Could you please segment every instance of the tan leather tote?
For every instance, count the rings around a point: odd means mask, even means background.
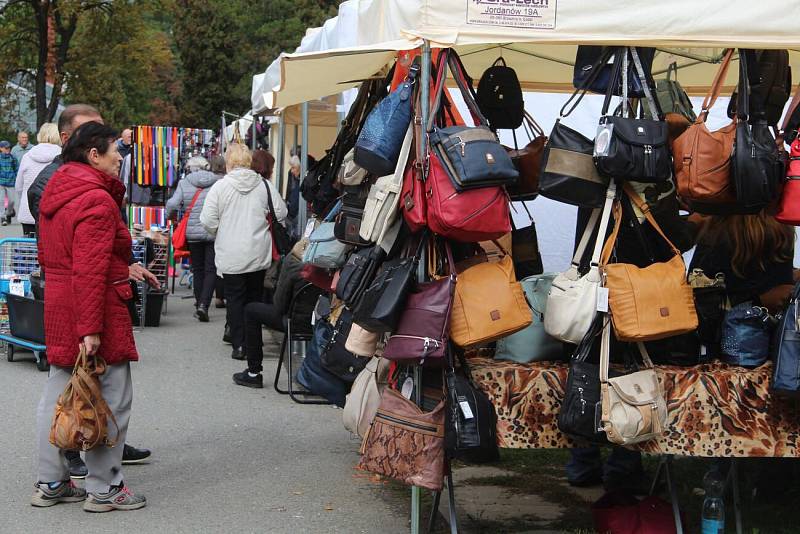
[[[495,243],[504,255],[500,261],[480,263],[472,266],[457,274],[457,280],[450,322],[450,337],[459,346],[466,347],[489,342],[508,336],[527,327],[532,321],[532,312],[527,302],[521,285],[516,279],[512,258],[499,243]]]
[[[719,94],[726,77],[733,53],[733,49],[728,49],[721,64],[710,90],[704,100],[701,111],[694,123],[672,142],[674,172],[679,196],[688,203],[715,204],[735,203],[736,197],[730,171],[730,159],[733,151],[736,129],[735,120],[721,129],[712,132],[708,130],[705,121]]]
[[[356,378],[346,399],[343,411],[343,423],[346,429],[363,438],[367,432],[381,403],[381,395],[387,384],[389,369],[391,362],[381,357],[373,357]]]
[[[645,368],[636,372],[611,378],[609,376],[610,354],[610,328],[607,321],[602,332],[600,372],[601,396],[601,425],[610,442],[621,445],[628,445],[657,438],[664,432],[667,415],[667,408],[656,372],[643,343],[637,343],[642,356]]]
[[[57,402],[49,437],[50,443],[63,450],[90,450],[100,446],[114,446],[117,442],[108,437],[108,420],[112,421],[119,432],[115,418],[108,405],[103,397],[99,378],[105,371],[107,365],[101,356],[87,356],[83,344],[75,364],[71,378]]]
[[[635,342],[656,340],[697,330],[698,324],[692,290],[686,280],[686,268],[680,251],[671,243],[640,198],[629,185],[625,184],[625,191],[659,235],[667,242],[675,255],[669,261],[642,268],[632,264],[618,263],[608,263],[620,228],[622,215],[619,203],[615,205],[615,227],[605,246],[601,258],[601,263],[608,293],[608,303],[616,336],[620,341]]]

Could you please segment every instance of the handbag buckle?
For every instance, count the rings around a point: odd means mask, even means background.
[[[460,147],[460,152],[462,157],[465,157],[465,148],[466,144],[460,136],[454,136],[457,140],[458,138],[458,143]]]

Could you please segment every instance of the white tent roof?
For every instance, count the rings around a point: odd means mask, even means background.
[[[477,76],[501,54],[516,71],[525,89],[549,91],[570,90],[576,44],[635,44],[660,48],[652,70],[657,76],[671,61],[679,61],[680,81],[691,94],[703,93],[712,79],[722,48],[733,46],[752,48],[789,48],[795,72],[800,72],[800,33],[785,21],[800,20],[800,2],[762,0],[756,5],[746,0],[673,0],[668,3],[625,0],[596,4],[581,0],[349,0],[341,4],[338,15],[319,28],[309,31],[295,53],[283,54],[272,63],[265,74],[254,77],[253,111],[297,103],[342,91],[373,75],[394,58],[398,51],[417,48],[425,38],[435,47],[456,47],[472,76]],[[736,69],[730,69],[728,85],[737,79]]]

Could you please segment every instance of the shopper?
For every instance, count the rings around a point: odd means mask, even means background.
[[[118,151],[123,159],[131,153],[132,149],[132,130],[127,128],[122,130],[120,138],[117,142]]]
[[[287,228],[289,228],[292,236],[298,237],[297,220],[299,211],[301,163],[299,156],[294,155],[289,158],[289,170],[287,176],[287,193],[288,221]]]
[[[15,183],[15,191],[19,199],[19,208],[18,221],[22,224],[23,235],[27,236],[35,233],[35,221],[29,208],[27,194],[28,190],[40,172],[56,158],[61,152],[61,139],[59,135],[58,128],[55,123],[45,123],[41,127],[37,135],[38,144],[23,156],[17,175]]]
[[[246,356],[249,367],[242,372],[233,375],[233,381],[239,385],[256,388],[263,388],[263,350],[262,325],[272,330],[279,332],[285,332],[286,317],[292,300],[297,291],[305,285],[305,281],[301,278],[300,273],[302,265],[303,243],[298,243],[282,261],[280,273],[271,304],[259,302],[251,302],[245,306],[245,316]]]
[[[272,244],[267,222],[268,206],[268,189],[275,211],[275,217],[280,223],[285,219],[287,210],[285,204],[272,184],[250,169],[252,158],[249,148],[239,143],[233,143],[228,146],[225,157],[227,172],[224,178],[214,184],[207,195],[201,215],[201,223],[211,235],[215,236],[215,259],[217,270],[224,279],[228,321],[233,348],[232,359],[244,360],[244,308],[248,303],[261,300],[265,272],[272,262]]]
[[[130,362],[139,359],[132,332],[132,326],[125,301],[132,297],[128,281],[128,265],[131,247],[130,233],[123,223],[119,210],[125,191],[117,176],[121,160],[115,144],[116,131],[98,122],[90,121],[76,129],[65,146],[62,155],[63,164],[52,177],[41,202],[39,259],[47,275],[47,297],[45,301],[45,332],[51,369],[37,413],[39,476],[31,503],[35,506],[50,506],[59,502],[85,501],[84,510],[94,512],[140,509],[146,505],[146,498],[134,493],[125,485],[121,467],[123,450],[119,447],[100,446],[85,453],[88,472],[85,491],[71,484],[63,452],[49,442],[49,432],[57,399],[69,381],[80,345],[90,354],[102,356],[109,366],[100,377],[101,392],[116,420],[118,443],[124,443],[131,412],[132,392]]]
[[[10,223],[14,208],[14,186],[18,170],[18,162],[11,153],[11,144],[4,140],[0,142],[0,219],[2,226],[6,226]]]
[[[275,160],[273,156],[267,151],[262,149],[258,149],[253,152],[252,157],[251,168],[265,179],[270,180],[272,177]]]
[[[17,143],[11,151],[12,154],[16,160],[18,165],[20,164],[23,156],[34,147],[29,143],[29,138],[28,133],[24,131],[20,131],[17,135]]]
[[[224,292],[224,283],[222,277],[217,274],[216,276],[215,291],[215,307],[218,309],[224,309],[226,306]],[[210,160],[210,170],[220,179],[226,174],[226,165],[224,157],[220,155],[215,155]],[[225,333],[223,337],[223,342],[230,343],[229,327],[226,322]]]
[[[195,316],[201,322],[209,322],[208,312],[216,281],[216,271],[214,253],[214,237],[207,232],[200,223],[200,215],[210,187],[218,180],[218,176],[211,172],[209,162],[201,156],[196,156],[189,159],[186,165],[188,173],[180,182],[166,206],[166,214],[168,218],[181,211],[185,212],[190,209],[188,224],[186,230],[186,237],[190,254],[193,277],[193,287],[195,298]]]

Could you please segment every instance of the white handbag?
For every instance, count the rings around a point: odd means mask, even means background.
[[[387,383],[390,361],[380,357],[373,357],[367,365],[357,376],[346,399],[343,414],[343,423],[347,430],[362,437],[366,435],[380,405],[381,395]]]
[[[588,331],[597,313],[597,296],[601,283],[601,275],[599,269],[600,256],[610,218],[611,210],[616,191],[616,187],[613,181],[609,185],[601,217],[599,209],[594,209],[576,250],[569,270],[554,277],[548,297],[544,322],[545,331],[551,336],[567,343],[578,344]],[[589,270],[584,276],[580,276],[579,265],[598,220],[600,219],[598,235],[596,240]]]
[[[398,209],[400,193],[402,188],[404,175],[411,148],[413,136],[413,122],[409,127],[404,138],[397,165],[393,174],[378,178],[370,188],[364,209],[359,234],[362,239],[375,243],[379,243],[398,217]]]
[[[341,184],[345,186],[353,186],[360,185],[367,176],[368,175],[367,171],[356,164],[354,160],[354,149],[352,149],[345,154],[342,164],[340,167],[338,179]]]

